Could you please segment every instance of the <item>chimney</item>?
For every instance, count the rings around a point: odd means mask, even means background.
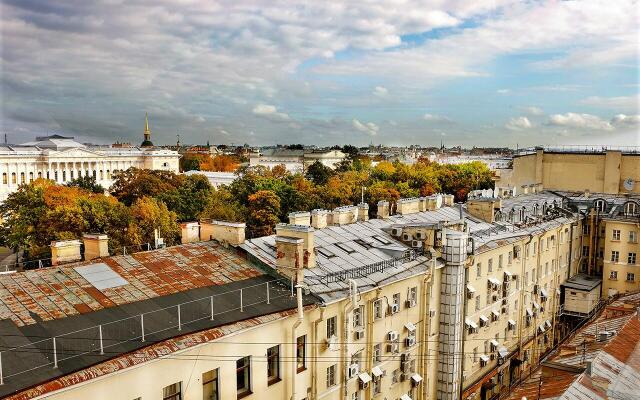
[[[467,212],[471,215],[484,221],[490,223],[494,222],[495,211],[500,210],[501,208],[501,200],[497,198],[475,198],[467,201]]]
[[[384,200],[382,200],[377,203],[377,218],[382,219],[384,219],[389,218],[390,213],[389,202]]]
[[[443,195],[443,204],[444,206],[448,206],[450,207],[454,205],[454,200],[455,198],[453,194],[447,194]]]
[[[590,196],[590,191],[589,189],[585,189],[584,194],[584,198],[589,198]]]
[[[396,213],[403,215],[411,214],[419,212],[419,198],[405,198],[399,200],[398,199]]]
[[[338,207],[333,210],[332,215],[332,225],[343,225],[350,224],[356,222],[358,214],[358,208],[354,206],[341,206],[343,207]]]
[[[359,203],[357,207],[358,209],[358,213],[357,220],[360,221],[368,221],[369,219],[369,212],[368,214],[369,207],[368,203],[364,202],[365,203]]]
[[[276,244],[276,269],[282,274],[291,278],[295,277],[296,282],[301,282],[304,259],[304,239],[294,237],[282,236],[276,236],[275,240]]]
[[[311,211],[311,226],[316,229],[320,229],[325,228],[328,224],[328,217],[329,211],[322,209],[315,209]]]
[[[288,215],[289,219],[289,224],[296,225],[301,225],[310,226],[311,224],[310,220],[312,215],[308,212],[302,211],[300,212],[293,212]]]
[[[422,212],[427,211],[427,197],[419,197],[419,212]]]
[[[84,250],[84,260],[90,260],[109,256],[108,243],[108,236],[105,234],[83,234]]]
[[[63,241],[52,241],[50,245],[51,251],[51,257],[52,265],[57,265],[68,262],[80,261],[82,258],[80,253],[81,241],[79,240],[65,240]]]
[[[232,245],[238,245],[244,243],[245,239],[245,232],[246,224],[244,223],[214,220],[200,220],[200,240],[216,240],[222,243],[228,243]]]
[[[311,268],[315,267],[314,229],[313,227],[309,226],[285,224],[286,223],[279,223],[276,227],[276,233],[277,237],[285,237],[303,239],[304,260],[303,265],[306,268]]]
[[[198,222],[186,222],[180,224],[181,228],[181,243],[184,244],[189,243],[196,242],[200,240],[200,226]]]

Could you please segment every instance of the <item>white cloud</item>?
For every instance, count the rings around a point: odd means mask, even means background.
[[[611,123],[613,126],[620,127],[634,127],[640,125],[640,115],[633,115],[617,114],[612,118]],[[638,138],[640,144],[640,132]]]
[[[581,104],[593,106],[597,107],[608,108],[618,110],[638,110],[640,107],[640,95],[633,96],[626,96],[610,97],[592,96],[588,97],[580,101]]]
[[[524,107],[523,110],[529,114],[535,116],[540,116],[544,115],[544,111],[540,108],[535,106],[531,106],[527,107]]]
[[[505,124],[505,128],[511,130],[523,130],[528,129],[532,127],[532,125],[528,118],[523,116],[519,116],[521,117],[516,117],[512,118]]]
[[[276,107],[272,105],[262,104],[258,104],[253,108],[252,112],[256,115],[276,122],[287,121],[291,119],[288,114],[284,113],[278,111]]]
[[[384,87],[380,86],[376,86],[374,89],[372,94],[375,96],[380,97],[385,97],[388,93],[388,89]]]
[[[582,114],[569,112],[565,114],[555,114],[550,116],[549,123],[551,125],[582,129],[610,131],[615,128],[607,121],[603,120],[597,116],[589,114]]]
[[[511,90],[509,89],[499,89],[495,92],[499,94],[507,94],[511,93]]]
[[[452,120],[446,116],[438,115],[437,115],[426,113],[423,117],[424,120],[434,122],[452,122]]]
[[[357,119],[353,119],[352,124],[353,128],[370,136],[376,136],[379,130],[379,126],[371,122],[365,123],[361,122]]]

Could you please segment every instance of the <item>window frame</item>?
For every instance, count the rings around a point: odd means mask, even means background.
[[[297,373],[301,373],[307,369],[306,356],[306,335],[302,335],[296,338],[296,369]]]
[[[280,352],[280,345],[276,345],[271,347],[267,348],[267,385],[270,386],[281,381]],[[272,364],[275,368],[275,374],[271,376],[271,370]],[[269,352],[275,349],[275,354]]]
[[[182,400],[182,381],[179,381],[164,387],[163,389],[163,393],[162,400]],[[171,393],[167,393],[168,388],[169,389],[173,389],[177,384],[177,389],[175,392]]]
[[[214,369],[206,372],[202,374],[203,398],[203,400],[220,400],[219,381],[219,367]],[[211,386],[212,389],[210,394],[206,391],[205,387],[209,384],[213,384]],[[213,378],[204,377],[211,372]]]
[[[236,360],[236,394],[238,399],[248,396],[252,393],[251,370],[251,356],[246,356]],[[245,378],[246,386],[241,389],[238,385],[238,377],[240,372],[244,373]],[[244,361],[246,360],[246,364],[239,366],[239,362]]]

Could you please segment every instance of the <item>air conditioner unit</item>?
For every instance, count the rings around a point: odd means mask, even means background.
[[[404,241],[408,241],[412,240],[412,236],[408,233],[403,233],[402,236],[402,240]]]
[[[359,365],[354,363],[349,366],[349,377],[353,377],[357,375],[359,372]]]
[[[418,240],[425,240],[426,238],[426,233],[422,232],[417,232],[414,234],[414,238]]]
[[[367,389],[369,385],[369,382],[364,382],[360,380],[360,389]]]
[[[414,307],[416,304],[415,300],[406,300],[405,302],[405,306],[408,308]]]
[[[469,290],[467,290],[467,298],[469,299],[473,299],[474,297],[474,292],[473,292]]]
[[[338,340],[336,336],[331,336],[331,337],[327,339],[326,343],[327,347],[328,350],[333,351],[338,350]]]
[[[399,337],[399,335],[397,331],[390,331],[389,333],[388,331],[387,337],[389,341],[396,341]]]
[[[406,347],[411,347],[415,345],[416,343],[416,338],[414,337],[407,337],[405,340]]]
[[[397,237],[401,236],[402,232],[402,228],[392,228],[391,234],[396,237]]]
[[[423,246],[423,242],[420,240],[412,240],[411,244],[412,248],[422,248]]]
[[[356,330],[354,334],[356,340],[359,340],[364,338],[365,336],[365,331],[363,330]]]
[[[485,359],[480,359],[480,366],[483,367],[487,365],[487,361],[483,360]]]
[[[397,304],[391,304],[389,307],[389,314],[394,314],[399,312],[399,305]]]
[[[397,343],[391,343],[387,345],[387,352],[391,353],[395,353],[399,352],[399,344]]]

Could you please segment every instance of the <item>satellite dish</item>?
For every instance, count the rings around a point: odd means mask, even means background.
[[[631,178],[626,178],[623,184],[625,190],[630,191],[632,191],[634,187],[634,180]]]

